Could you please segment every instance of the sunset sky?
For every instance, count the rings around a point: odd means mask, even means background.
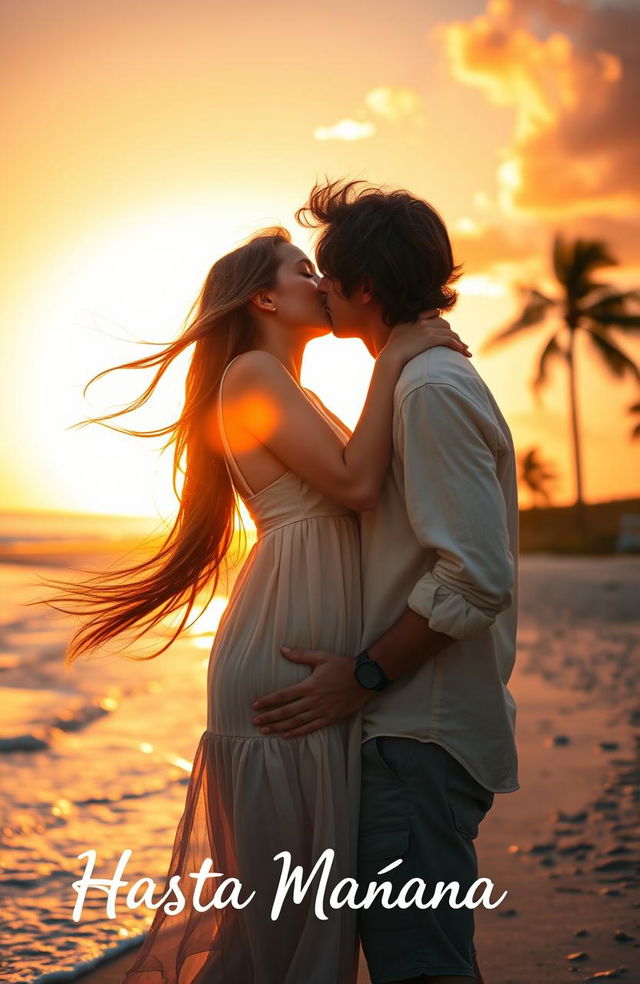
[[[539,405],[529,389],[535,360],[550,331],[543,327],[494,354],[479,353],[480,344],[518,310],[518,284],[536,283],[553,292],[549,256],[553,232],[605,238],[621,263],[601,276],[621,286],[640,286],[640,153],[636,111],[640,100],[640,7],[636,4],[551,0],[401,0],[388,4],[344,0],[312,5],[287,0],[220,2],[209,0],[22,0],[2,6],[1,74],[6,100],[3,133],[3,249],[0,333],[1,406],[5,433],[0,508],[150,514],[173,511],[169,457],[157,457],[158,443],[120,436],[94,426],[70,431],[70,424],[133,398],[144,388],[141,375],[121,373],[81,394],[92,374],[148,352],[137,340],[167,341],[175,337],[212,261],[257,229],[277,222],[289,227],[300,247],[313,248],[293,217],[317,177],[356,177],[409,189],[436,205],[451,230],[457,261],[465,264],[460,299],[449,320],[475,352],[475,362],[509,419],[519,451],[535,446],[560,474],[555,501],[568,502],[572,494],[565,371],[558,365]],[[584,344],[579,346],[579,394],[584,436],[586,498],[590,501],[640,494],[639,443],[630,443],[632,421],[626,409],[639,398],[637,384],[612,378]],[[302,379],[352,425],[364,394],[372,362],[360,344],[328,338],[310,345]],[[184,362],[146,413],[130,424],[143,427],[169,423],[179,413]],[[640,359],[639,336],[620,340],[632,357]]]

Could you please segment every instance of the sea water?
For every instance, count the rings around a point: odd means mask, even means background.
[[[88,895],[80,922],[71,920],[76,897],[71,884],[81,876],[85,863],[77,856],[92,847],[99,858],[96,871],[110,871],[124,849],[133,851],[132,878],[147,875],[163,885],[174,836],[182,811],[193,756],[206,723],[206,669],[216,621],[227,599],[220,596],[192,629],[156,659],[140,662],[113,654],[81,659],[66,669],[63,654],[75,622],[44,607],[25,604],[47,593],[41,577],[63,577],[91,551],[92,570],[101,569],[100,550],[105,549],[104,567],[114,560],[109,540],[146,534],[148,525],[116,519],[61,518],[0,516],[0,545],[5,548],[0,569],[0,805],[2,923],[0,949],[0,978],[5,984],[64,979],[133,944],[150,924],[150,913],[124,910],[115,921],[105,917],[103,895]],[[64,546],[71,543],[71,555],[65,558]],[[146,642],[158,642],[161,632]]]

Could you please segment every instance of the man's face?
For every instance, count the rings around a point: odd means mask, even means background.
[[[356,288],[348,299],[344,294],[338,281],[329,277],[323,276],[318,285],[318,290],[322,296],[331,321],[332,330],[335,336],[344,338],[349,337],[365,338],[367,333],[370,309],[364,298],[364,292],[362,288]]]

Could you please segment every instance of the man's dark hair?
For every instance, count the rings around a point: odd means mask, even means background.
[[[460,267],[454,264],[451,245],[444,222],[431,205],[405,191],[389,191],[367,185],[364,181],[334,182],[314,185],[306,204],[295,215],[302,226],[320,229],[315,252],[320,273],[337,281],[347,298],[358,285],[368,280],[383,309],[384,322],[391,327],[400,322],[415,320],[421,311],[433,309],[450,310],[457,300],[457,293],[450,286],[460,275]]]

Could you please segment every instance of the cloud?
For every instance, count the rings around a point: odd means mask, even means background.
[[[611,244],[611,248],[613,255],[619,262],[622,267],[640,267],[640,218],[632,215],[627,218],[601,216],[578,218],[572,225],[572,231],[576,237],[602,239]],[[615,272],[611,271],[607,276],[615,280]]]
[[[547,245],[541,230],[521,229],[517,236],[507,232],[499,225],[479,225],[471,220],[461,220],[451,231],[454,254],[457,263],[462,263],[465,276],[482,274],[508,264],[515,264],[527,259],[541,249],[545,252]]]
[[[640,201],[637,175],[640,171],[640,143],[634,134],[634,121],[640,96],[640,9],[616,3],[596,7],[583,0],[517,0],[490,0],[485,12],[470,21],[458,21],[439,26],[436,33],[443,43],[453,76],[463,83],[483,90],[491,103],[515,109],[514,131],[498,172],[501,204],[506,211],[545,213],[551,217],[582,215],[604,210],[622,215]]]
[[[423,106],[422,97],[414,90],[402,87],[386,86],[379,86],[366,94],[365,101],[367,108],[376,115],[390,122],[395,122],[402,119],[413,118],[420,116]]]
[[[358,121],[351,119],[343,119],[331,126],[325,127],[317,127],[314,131],[314,138],[319,141],[339,140],[340,141],[355,141],[369,138],[376,133],[376,128],[374,124],[368,121]]]
[[[517,221],[508,220],[504,226],[494,221],[481,222],[468,218],[464,218],[451,225],[450,233],[456,262],[462,264],[464,277],[487,275],[525,280],[530,276],[534,279],[550,271],[552,238],[559,225],[530,219]],[[595,215],[575,217],[571,224],[571,237],[601,239],[610,244],[611,251],[628,276],[634,276],[640,266],[640,218]],[[614,283],[621,276],[613,269],[606,274]]]
[[[375,135],[378,129],[375,122],[367,118],[372,116],[385,123],[409,122],[419,126],[425,121],[422,115],[422,97],[410,88],[381,85],[368,92],[364,97],[365,107],[357,113],[358,119],[346,118],[331,126],[317,127],[314,131],[314,139],[321,141],[333,140],[350,141],[366,139]]]

